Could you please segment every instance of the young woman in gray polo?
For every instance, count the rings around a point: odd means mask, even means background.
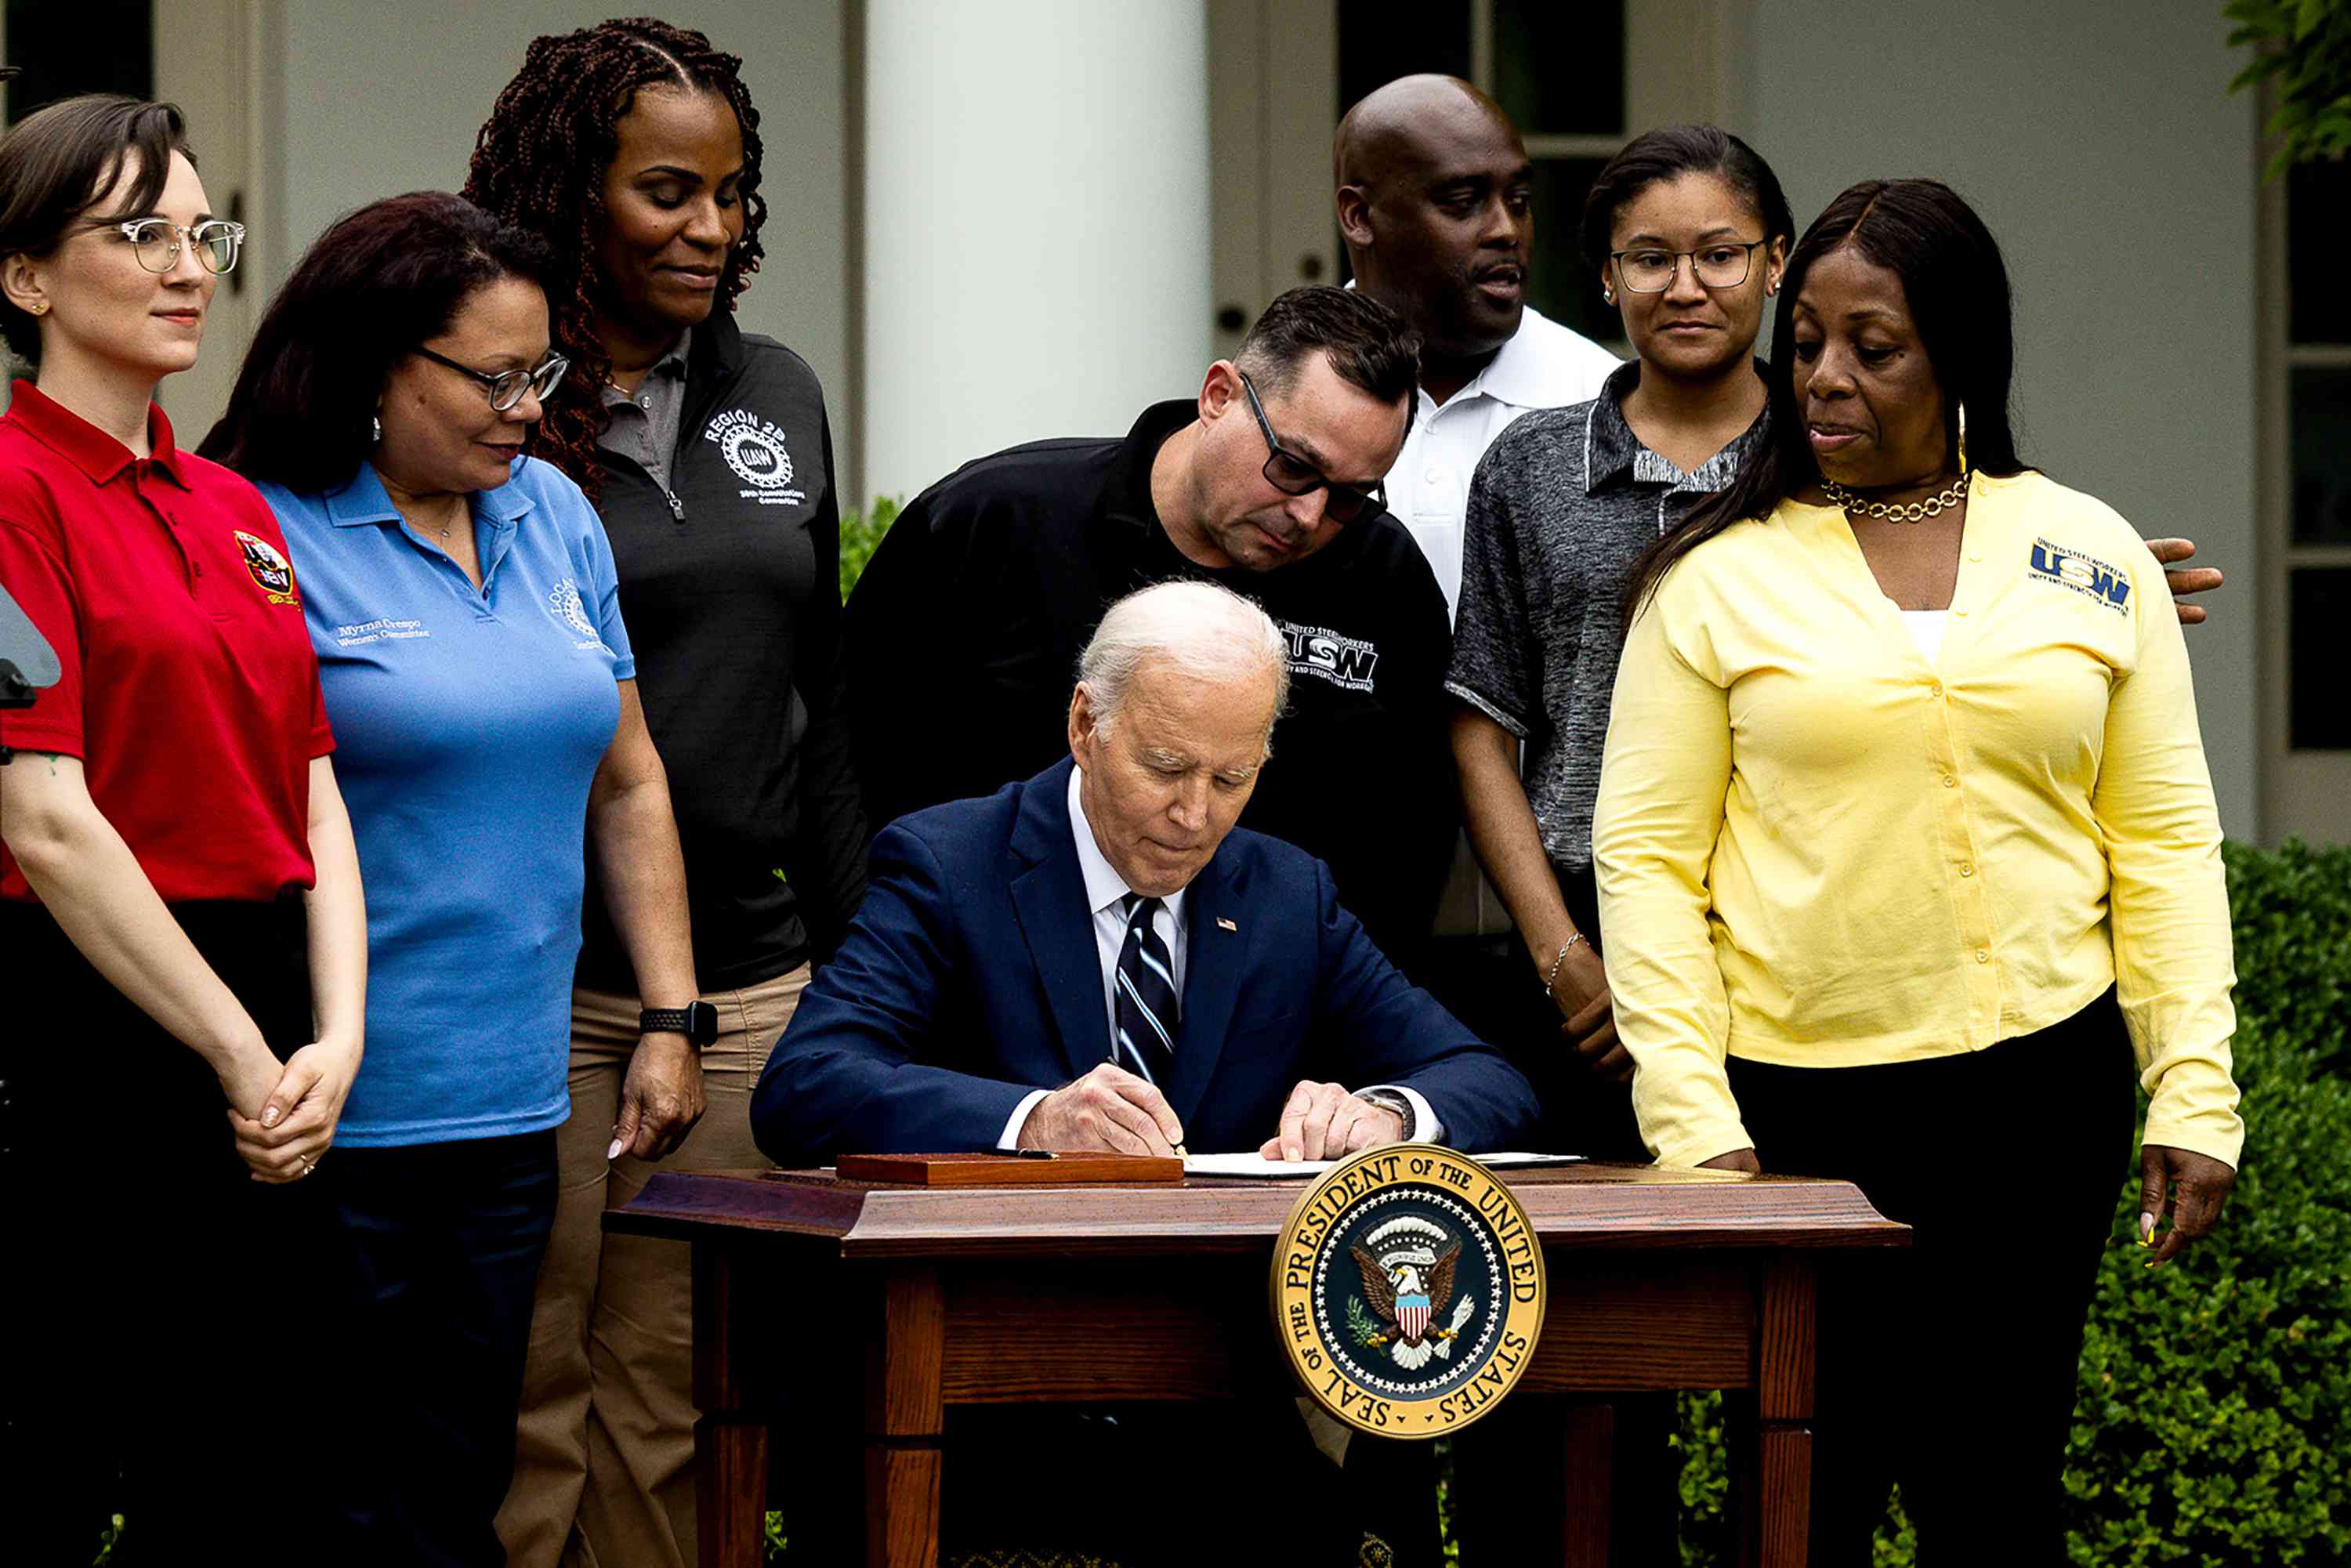
[[[1625,634],[1619,603],[1636,560],[1702,496],[1722,488],[1765,432],[1766,391],[1751,355],[1768,297],[1776,290],[1794,225],[1776,175],[1744,141],[1713,127],[1652,131],[1630,143],[1595,178],[1583,214],[1583,246],[1638,357],[1612,374],[1594,401],[1524,415],[1494,442],[1477,470],[1469,494],[1460,604],[1447,687],[1458,699],[1451,731],[1472,845],[1521,936],[1535,980],[1499,1018],[1483,1021],[1539,1087],[1552,1143],[1589,1154],[1645,1160],[1628,1099],[1631,1063],[1616,1042],[1600,955],[1590,836],[1612,690]]]

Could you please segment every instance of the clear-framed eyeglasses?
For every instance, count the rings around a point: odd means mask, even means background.
[[[517,405],[527,391],[543,402],[551,396],[569,369],[569,358],[551,352],[537,366],[528,371],[516,369],[496,373],[484,372],[420,346],[413,350],[417,356],[472,378],[485,386],[493,411],[505,413]]]
[[[176,266],[183,246],[193,246],[200,267],[216,276],[229,273],[236,265],[247,231],[245,225],[226,220],[206,220],[192,226],[178,225],[162,218],[152,217],[99,224],[99,227],[115,229],[125,236],[140,267],[153,274],[168,274]]]
[[[1623,287],[1630,292],[1658,293],[1671,287],[1683,259],[1690,260],[1693,276],[1700,286],[1709,288],[1729,288],[1744,284],[1750,273],[1753,253],[1769,240],[1750,242],[1718,242],[1687,253],[1644,247],[1611,252]]]

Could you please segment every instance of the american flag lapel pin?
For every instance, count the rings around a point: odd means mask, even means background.
[[[1216,924],[1218,928],[1225,931],[1237,933],[1238,929],[1236,923],[1228,918],[1218,916],[1216,920]]]

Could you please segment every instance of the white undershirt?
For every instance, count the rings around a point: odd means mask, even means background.
[[[1929,665],[1938,664],[1949,611],[1947,609],[1926,611],[1903,610],[1899,612]]]

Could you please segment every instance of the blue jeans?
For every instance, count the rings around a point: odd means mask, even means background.
[[[512,1473],[517,1420],[535,1288],[553,1218],[557,1186],[556,1135],[552,1129],[521,1135],[383,1148],[336,1148],[336,1195],[342,1230],[356,1258],[351,1398],[341,1403],[333,1503],[369,1543],[371,1560],[424,1568],[496,1568],[506,1561],[493,1525]]]

